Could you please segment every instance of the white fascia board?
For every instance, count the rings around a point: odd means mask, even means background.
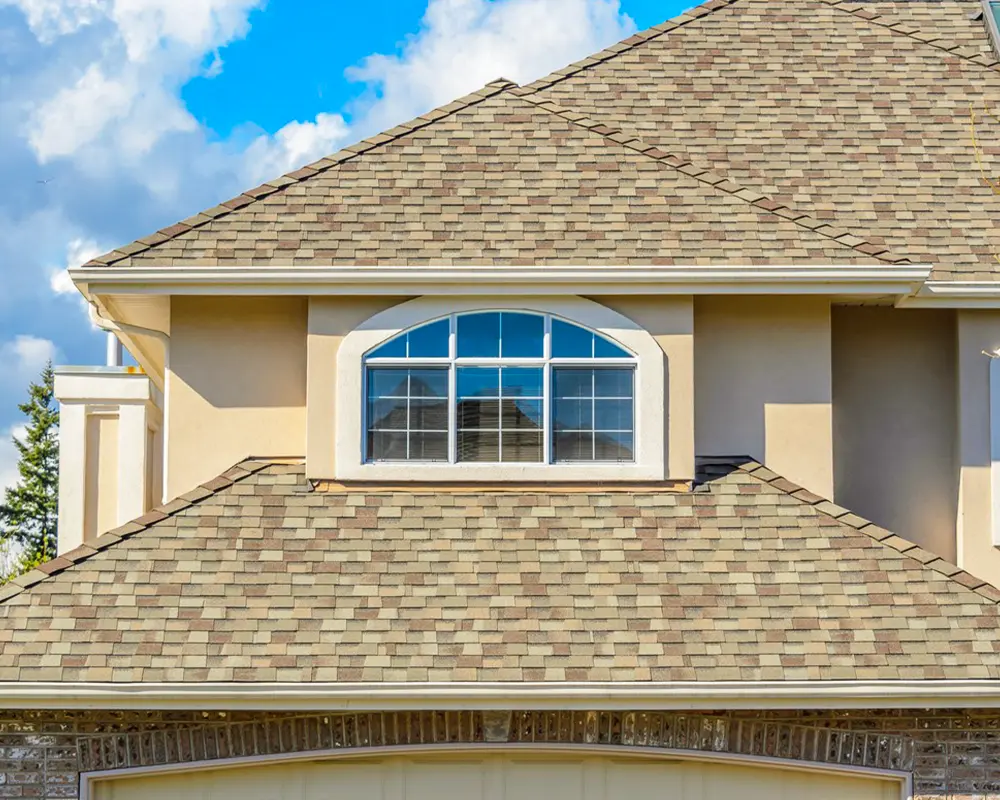
[[[980,309],[1000,308],[1000,280],[996,281],[927,281],[916,295],[902,299],[896,304],[900,307],[912,308],[931,307],[938,307]]]
[[[603,266],[435,266],[321,267],[120,267],[78,268],[70,271],[71,277],[87,296],[126,294],[310,294],[408,295],[585,294],[818,294],[902,296],[916,292],[930,274],[931,266],[878,264],[857,266],[798,266],[792,267],[732,266],[718,267],[615,265]]]
[[[558,709],[565,710],[692,710],[781,709],[1000,708],[1000,680],[936,681],[883,681],[705,682],[647,683],[310,683],[136,683],[21,682],[0,684],[0,704],[9,709],[140,709],[320,711],[374,711],[467,709],[530,710]]]
[[[988,353],[990,357],[989,370],[989,410],[991,475],[991,528],[992,542],[994,546],[1000,547],[1000,352]]]

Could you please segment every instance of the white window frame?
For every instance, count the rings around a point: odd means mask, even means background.
[[[455,313],[423,324],[432,324],[446,318],[449,323],[448,345],[449,355],[445,357],[386,357],[368,356],[364,358],[365,372],[363,430],[367,435],[370,421],[367,417],[367,377],[369,368],[449,369],[448,410],[448,461],[390,460],[377,461],[370,459],[366,463],[379,463],[452,465],[473,463],[486,464],[490,462],[460,462],[458,458],[457,391],[457,371],[461,368],[522,367],[542,370],[542,405],[543,427],[543,458],[541,462],[523,462],[550,465],[557,463],[604,463],[617,465],[634,463],[634,457],[626,461],[606,461],[556,462],[553,457],[552,426],[552,403],[551,390],[553,369],[562,367],[599,368],[624,368],[633,372],[633,391],[631,400],[633,407],[633,455],[635,446],[635,392],[634,375],[637,363],[636,356],[614,357],[561,358],[552,356],[552,321],[559,318],[547,313],[507,308]],[[458,357],[458,319],[468,314],[498,312],[527,314],[543,318],[543,355],[539,357]],[[494,462],[493,466],[519,462]],[[500,435],[502,451],[503,430],[501,425]],[[363,447],[367,453],[367,440]]]
[[[662,480],[666,478],[666,411],[665,354],[652,336],[630,319],[607,307],[580,297],[544,298],[537,297],[505,298],[501,303],[485,298],[422,297],[392,307],[370,318],[344,338],[338,353],[336,369],[335,448],[335,480],[418,481],[611,481]],[[635,357],[626,361],[634,366],[634,412],[635,460],[631,462],[482,463],[406,462],[366,462],[366,419],[365,355],[406,330],[441,318],[476,311],[503,311],[548,314],[590,329],[620,344]],[[527,365],[531,359],[466,359],[477,365]],[[625,359],[578,359],[578,364],[595,367],[607,362],[619,367]],[[430,365],[434,359],[409,360],[407,366]],[[369,365],[388,365],[389,359],[370,360]],[[573,363],[574,359],[558,359],[560,365]],[[545,448],[547,458],[552,449],[546,437]],[[441,359],[441,365],[452,363],[450,359]]]

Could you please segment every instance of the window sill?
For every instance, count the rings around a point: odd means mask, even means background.
[[[662,468],[638,464],[559,464],[555,465],[535,464],[464,464],[398,463],[367,463],[342,466],[338,465],[336,479],[346,481],[433,482],[533,482],[660,481],[665,480]]]

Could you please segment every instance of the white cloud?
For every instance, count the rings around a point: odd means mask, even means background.
[[[117,159],[136,159],[149,153],[157,142],[169,134],[197,131],[198,123],[185,109],[179,97],[180,87],[200,71],[204,56],[249,31],[248,14],[261,0],[49,0],[14,0],[23,10],[35,35],[45,42],[87,24],[103,23],[106,34],[98,53],[65,84],[41,103],[33,103],[26,136],[40,164],[57,158],[81,155],[94,145],[111,149]]]
[[[293,170],[334,151],[347,142],[349,129],[342,115],[320,113],[313,122],[290,122],[272,136],[263,135],[252,142],[246,152],[246,173],[250,183],[257,184]]]
[[[66,295],[79,296],[79,292],[70,278],[69,269],[78,267],[110,249],[101,247],[93,239],[77,237],[71,240],[67,246],[67,251],[65,267],[49,269],[49,287],[56,295]]]
[[[411,39],[399,56],[373,55],[347,73],[351,78],[372,84],[374,97],[364,114],[365,134],[394,125],[476,89],[499,76],[524,84],[626,37],[636,30],[633,20],[621,12],[619,0],[430,0],[419,35]]]
[[[0,345],[0,378],[5,382],[11,380],[25,383],[36,378],[48,361],[55,361],[56,347],[52,341],[30,335],[19,335]]]
[[[44,43],[50,43],[60,36],[70,34],[93,22],[106,12],[108,0],[41,0],[0,0],[0,6],[11,5],[18,7],[24,14],[30,28],[37,38]]]

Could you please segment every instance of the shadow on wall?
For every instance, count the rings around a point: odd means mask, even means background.
[[[957,362],[956,319],[953,311],[946,310],[867,307],[837,307],[833,312],[834,455],[836,501],[890,530],[953,562],[956,558],[956,523],[958,502],[957,435]]]

